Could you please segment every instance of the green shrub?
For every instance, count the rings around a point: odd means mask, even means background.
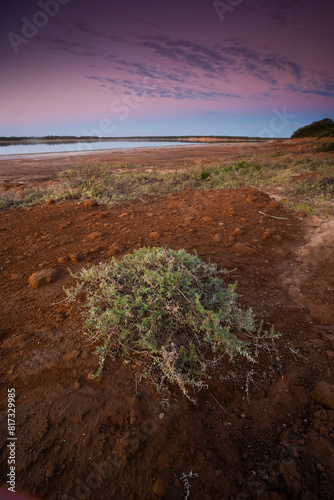
[[[244,161],[238,163],[238,169],[242,168],[242,173],[246,174],[251,173],[249,174],[260,172],[263,170],[263,165],[255,159],[246,162]]]
[[[326,118],[325,119],[318,121],[313,122],[310,124],[300,128],[292,134],[291,138],[298,138],[319,137],[317,138],[325,137],[334,136],[334,123],[332,119]]]
[[[318,152],[325,152],[334,151],[334,141],[329,141],[331,142],[326,142],[318,146],[317,147],[315,151]]]
[[[10,193],[6,192],[1,194],[0,197],[0,210],[4,210],[7,209],[15,204],[15,192],[13,191],[8,192]]]
[[[23,206],[27,206],[38,202],[43,201],[47,198],[48,192],[51,191],[46,189],[32,188],[25,188],[23,192],[18,195],[16,191],[13,189],[4,193],[0,194],[0,210],[5,210],[11,207]]]
[[[238,171],[239,170],[243,168],[247,165],[245,161],[241,161],[237,162],[234,166],[234,170]]]
[[[250,363],[256,360],[251,347],[236,337],[235,333],[239,331],[252,338],[267,337],[268,333],[257,330],[254,316],[251,309],[244,311],[237,305],[236,283],[226,286],[220,275],[228,271],[219,271],[215,265],[202,262],[197,255],[191,255],[182,250],[171,250],[160,248],[142,248],[120,260],[112,259],[110,263],[102,264],[84,270],[74,276],[78,281],[77,286],[65,291],[69,300],[75,300],[78,295],[85,294],[85,335],[99,346],[95,352],[99,357],[99,368],[95,376],[101,375],[106,355],[140,356],[141,376],[152,378],[160,391],[166,382],[178,384],[184,394],[190,399],[186,386],[201,389],[204,385],[204,378],[226,353],[231,358],[238,354],[244,356]]]

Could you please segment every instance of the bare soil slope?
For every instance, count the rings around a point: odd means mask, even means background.
[[[158,199],[149,198],[112,207],[94,206],[86,207],[81,203],[46,204],[0,213],[0,273],[1,309],[0,352],[1,358],[0,481],[6,484],[8,469],[6,389],[15,386],[17,398],[17,488],[41,498],[60,499],[119,499],[184,498],[187,490],[180,479],[183,473],[199,475],[188,479],[191,499],[334,499],[334,415],[333,394],[324,400],[315,389],[317,382],[333,382],[334,332],[334,309],[333,222],[321,227],[315,219],[298,217],[257,190],[237,190],[196,192],[188,191]],[[161,246],[198,252],[200,257],[233,271],[225,279],[237,282],[241,305],[253,307],[255,314],[282,334],[276,345],[277,350],[262,356],[254,369],[240,360],[233,364],[224,363],[204,391],[196,394],[197,405],[192,404],[173,387],[168,401],[162,399],[149,382],[134,383],[138,361],[107,360],[103,376],[94,381],[87,375],[97,367],[97,360],[84,340],[79,308],[64,301],[63,286],[69,287],[76,282],[68,273],[90,264],[109,260],[116,252],[117,258],[141,246]],[[55,269],[50,283],[33,288],[27,280],[35,271]]]

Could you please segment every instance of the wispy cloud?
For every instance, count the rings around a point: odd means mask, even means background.
[[[88,34],[98,38],[103,37],[103,34],[99,31],[94,29],[90,26],[85,23],[75,20],[71,20],[70,23],[72,27],[76,29],[76,30],[85,34]]]
[[[177,38],[158,33],[129,32],[125,35],[114,31],[110,33],[98,32],[87,24],[77,21],[71,21],[69,30],[82,36],[79,41],[78,36],[70,37],[66,40],[50,37],[40,38],[52,49],[65,51],[86,59],[87,68],[99,61],[110,63],[110,70],[117,76],[101,75],[102,81],[99,76],[87,76],[103,84],[103,88],[108,88],[119,91],[138,86],[138,78],[148,77],[152,80],[162,80],[159,90],[151,90],[151,96],[162,97],[216,99],[223,97],[241,98],[241,92],[233,92],[236,80],[239,87],[249,78],[261,83],[261,92],[255,93],[244,86],[243,96],[250,99],[267,98],[279,89],[287,89],[291,92],[309,93],[333,98],[332,76],[328,72],[313,70],[302,65],[291,57],[269,50],[262,46],[252,48],[241,39],[228,39],[224,42],[214,42]],[[288,2],[283,2],[278,11],[288,13],[290,8]],[[158,62],[161,69],[157,70],[152,61]],[[132,79],[128,79],[126,75],[132,75]]]
[[[301,81],[303,71],[301,66],[296,62],[276,53],[268,53],[245,46],[242,41],[237,41],[226,43],[216,43],[212,45],[181,39],[177,40],[166,37],[156,36],[144,37],[140,34],[137,38],[139,45],[151,50],[157,55],[180,63],[199,70],[204,71],[212,76],[219,77],[233,73],[247,73],[252,75],[259,79],[267,82],[273,85],[277,84],[277,75],[273,76],[273,72],[287,74],[292,77],[297,81]]]
[[[282,26],[285,26],[289,24],[295,24],[296,20],[303,16],[304,11],[303,7],[305,2],[302,0],[294,0],[292,3],[291,0],[281,0],[278,2],[263,2],[264,6],[268,8],[270,14],[273,21]]]
[[[245,14],[249,15],[251,13],[255,11],[260,13],[272,23],[279,26],[285,28],[292,25],[296,25],[305,14],[305,7],[309,0],[294,0],[293,2],[290,0],[280,0],[276,2],[270,2],[267,0],[249,0],[243,3],[242,8]]]
[[[85,78],[99,82],[104,87],[125,94],[134,93],[140,96],[155,98],[191,99],[213,100],[225,97],[241,99],[243,96],[236,93],[230,93],[205,90],[202,88],[195,88],[188,85],[172,85],[164,80],[162,73],[157,84],[152,78],[147,78],[140,83],[129,80],[119,79],[97,76],[88,76]]]
[[[315,88],[310,88],[296,87],[296,86],[292,84],[288,84],[288,88],[290,91],[305,94],[311,94],[325,97],[334,98],[334,91],[317,89]]]

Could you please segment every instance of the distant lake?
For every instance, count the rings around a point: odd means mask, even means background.
[[[104,150],[139,148],[159,147],[176,146],[182,146],[194,144],[199,144],[189,142],[185,143],[179,142],[157,141],[97,141],[95,142],[82,142],[60,143],[62,142],[52,143],[20,144],[0,145],[0,155],[32,154],[45,153],[63,153],[70,152]]]

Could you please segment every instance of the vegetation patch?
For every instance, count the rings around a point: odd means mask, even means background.
[[[334,136],[334,120],[327,118],[317,121],[312,123],[299,129],[292,134],[291,138],[318,138]]]
[[[109,353],[114,358],[121,355],[131,359],[135,356],[140,358],[140,378],[150,378],[160,392],[166,387],[166,383],[177,384],[183,393],[190,399],[188,388],[199,389],[205,387],[205,380],[226,356],[231,359],[239,354],[251,363],[255,363],[263,342],[273,341],[277,336],[272,328],[269,332],[262,330],[262,321],[258,325],[251,309],[243,311],[237,303],[236,283],[227,285],[220,276],[228,271],[219,271],[215,265],[202,262],[197,255],[188,254],[183,250],[172,250],[161,248],[142,248],[118,261],[114,259],[109,263],[102,263],[73,276],[78,280],[77,286],[65,291],[69,300],[73,301],[84,294],[85,337],[97,345],[95,353],[99,358],[99,368],[93,377],[101,376],[106,357]],[[247,342],[237,339],[238,332],[247,337]]]
[[[325,142],[317,147],[315,151],[318,152],[327,152],[334,151],[334,141],[328,141],[330,142]]]
[[[312,209],[317,209],[316,205],[331,202],[332,192],[327,180],[334,175],[334,158],[313,157],[295,158],[292,154],[280,157],[245,157],[232,161],[203,161],[190,163],[181,171],[159,171],[154,168],[148,171],[132,163],[100,164],[79,165],[74,169],[63,171],[60,175],[62,182],[56,187],[38,187],[28,188],[18,194],[15,190],[4,192],[0,197],[0,209],[7,209],[12,206],[23,206],[46,201],[52,197],[55,201],[72,200],[85,200],[93,197],[98,203],[109,205],[121,202],[134,200],[149,196],[165,196],[171,193],[178,193],[188,188],[196,190],[217,189],[235,189],[250,187],[266,190],[279,189],[280,195],[295,202],[309,204]],[[302,174],[309,172],[318,172],[316,188],[309,183],[302,187],[300,183],[292,182],[295,174]]]

